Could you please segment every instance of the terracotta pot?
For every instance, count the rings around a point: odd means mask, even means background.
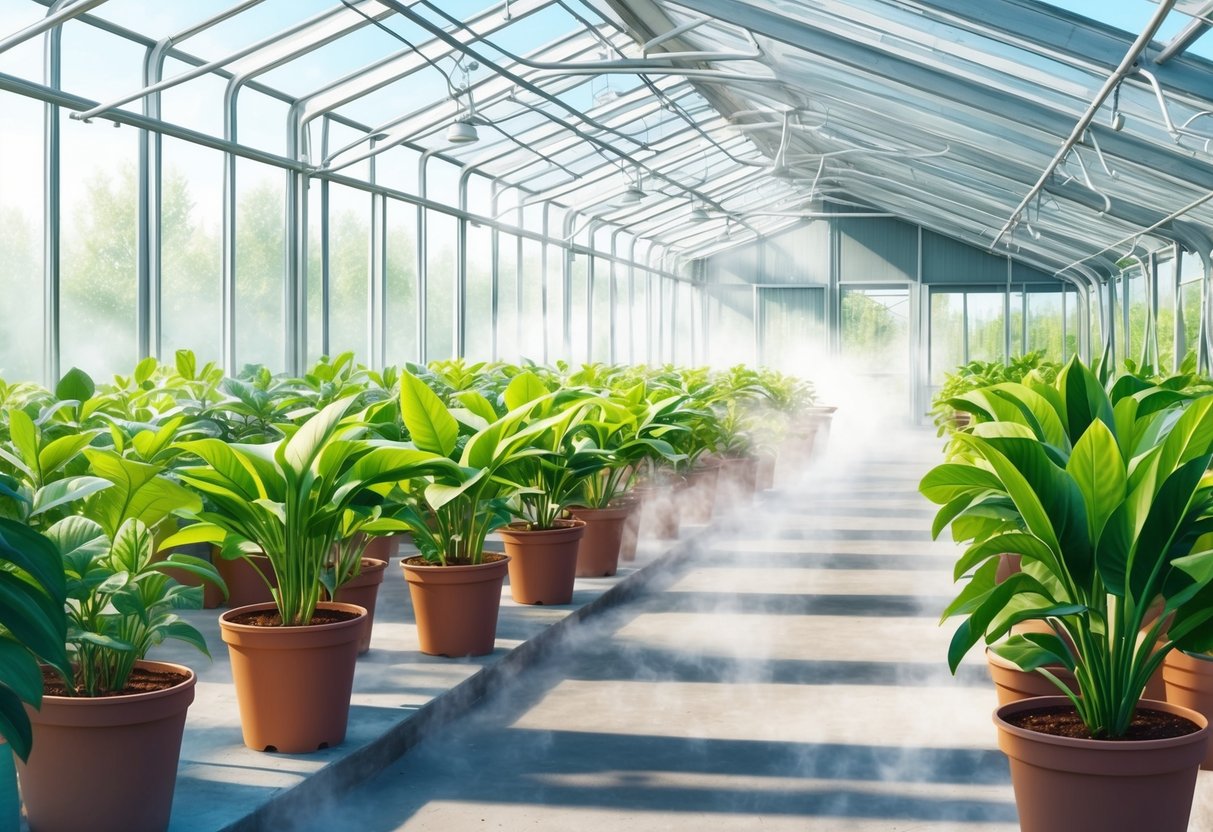
[[[1022,556],[1017,554],[1006,553],[998,554],[998,564],[996,568],[995,579],[997,583],[1001,583],[1013,574],[1020,572]]]
[[[168,663],[143,661],[136,665],[149,669],[186,674],[187,680],[171,688],[125,696],[84,697],[44,696],[40,712],[27,707],[33,727],[33,747],[27,764],[16,762],[30,832],[81,830],[92,832],[129,832],[133,830],[163,830],[168,827],[187,710],[194,699],[196,676],[188,667]]]
[[[510,559],[508,565],[511,594],[514,601],[521,604],[563,605],[571,602],[574,589],[574,580],[579,557],[579,545],[586,530],[586,523],[580,520],[557,520],[556,528],[545,530],[529,530],[512,526],[498,530]]]
[[[1074,832],[1078,830],[1148,830],[1152,832],[1186,832],[1198,768],[1205,755],[1209,737],[1209,721],[1196,711],[1163,702],[1143,700],[1142,707],[1179,715],[1200,726],[1199,732],[1171,739],[1136,741],[1105,741],[1051,736],[1016,727],[1005,720],[1008,716],[1032,709],[1069,706],[1069,700],[1062,696],[1023,700],[999,707],[994,714],[1000,747],[1008,757],[1022,832]]]
[[[999,706],[1029,698],[1061,695],[1061,691],[1047,678],[1035,671],[1026,672],[1010,662],[987,649],[986,656],[989,670],[995,685]],[[1064,667],[1059,666],[1048,669],[1074,691],[1076,685],[1074,675]]]
[[[623,527],[620,547],[619,560],[625,562],[635,561],[639,535],[643,501],[640,497],[629,495],[612,502],[612,506],[618,505],[622,508],[626,507],[628,511]]]
[[[223,641],[228,644],[233,681],[235,686],[245,745],[257,751],[271,750],[286,753],[306,753],[340,744],[345,738],[358,647],[366,616],[366,609],[347,603],[321,602],[317,609],[332,609],[357,614],[350,620],[304,626],[258,626],[233,622],[233,618],[244,612],[275,610],[275,604],[256,604],[227,611],[218,618]]]
[[[601,509],[577,508],[569,509],[572,515],[586,524],[585,536],[582,540],[576,564],[576,576],[581,577],[602,577],[615,575],[618,567],[626,525],[634,509],[634,505],[619,505]]]
[[[1209,719],[1213,719],[1213,657],[1192,655],[1179,650],[1172,650],[1163,661],[1163,676],[1167,702],[1197,711]],[[1213,770],[1213,742],[1201,765],[1202,769]]]
[[[212,583],[204,581],[193,573],[184,570],[173,568],[169,568],[164,571],[179,583],[186,586],[196,587],[203,586],[203,609],[213,609],[222,606],[224,601],[223,594],[219,587]],[[194,556],[212,562],[212,545],[205,543],[184,545],[161,551],[155,555],[154,560],[159,561],[167,560],[168,555],[177,552]]]
[[[399,535],[373,536],[364,548],[363,557],[387,562],[396,555],[399,543]]]
[[[776,458],[775,453],[765,452],[760,454],[756,458],[756,488],[761,491],[770,490],[774,488],[775,480]]]
[[[0,739],[0,829],[7,830],[18,830],[20,826],[20,802],[17,791],[15,763],[15,756],[9,750],[3,739]]]
[[[734,503],[748,504],[754,496],[756,473],[756,464],[750,457],[726,457],[721,459],[720,482],[717,489],[717,507],[728,510],[733,508]]]
[[[687,484],[680,494],[680,506],[681,518],[685,523],[701,525],[711,522],[716,499],[717,485],[720,472],[719,464],[712,463],[696,468],[687,477]]]
[[[249,605],[274,602],[271,587],[277,587],[277,580],[269,561],[264,555],[251,555],[231,560],[220,557],[216,550],[212,548],[212,561],[227,586],[229,594],[227,606],[232,609]],[[271,583],[268,587],[257,570],[258,568]],[[256,569],[251,565],[250,561],[257,563]]]
[[[502,587],[508,570],[509,556],[486,553],[485,558],[497,558],[477,565],[461,565],[441,566],[409,562],[420,558],[402,560],[402,567],[409,587],[421,651],[426,654],[453,657],[484,655],[493,652]]]
[[[378,592],[383,581],[388,564],[386,560],[364,557],[361,560],[360,574],[338,589],[336,601],[343,603],[352,604],[365,608],[367,613],[358,647],[358,655],[364,654],[369,650]]]

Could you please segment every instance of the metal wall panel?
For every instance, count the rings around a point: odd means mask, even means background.
[[[913,282],[917,279],[918,257],[918,228],[912,224],[889,218],[841,218],[834,221],[839,237],[839,281],[845,283]]]

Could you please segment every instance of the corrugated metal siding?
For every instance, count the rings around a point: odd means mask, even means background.
[[[997,256],[944,236],[924,230],[922,235],[923,283],[954,284],[999,283],[1005,284],[1007,280],[1007,261],[1005,257]]]
[[[839,280],[843,283],[875,283],[915,281],[917,277],[918,255],[918,229],[914,225],[891,218],[841,218],[834,221],[839,232]]]

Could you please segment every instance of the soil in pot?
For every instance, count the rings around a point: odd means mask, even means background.
[[[368,557],[362,557],[359,575],[338,589],[336,601],[352,604],[365,608],[367,612],[358,649],[359,656],[369,651],[378,592],[385,576],[388,563],[384,560]]]
[[[88,830],[92,832],[129,832],[133,830],[161,830],[168,827],[187,709],[194,699],[196,676],[185,666],[158,662],[138,662],[129,688],[118,695],[99,697],[44,696],[41,711],[28,710],[35,731],[32,751],[28,763],[16,762],[30,830]]]
[[[586,532],[581,544],[576,564],[576,576],[581,577],[602,577],[616,575],[624,538],[626,525],[633,512],[633,505],[621,505],[602,509],[574,508],[569,511],[574,517],[585,522]]]
[[[522,524],[513,524],[499,530],[509,559],[508,570],[512,599],[519,604],[562,605],[571,603],[582,538],[587,532],[587,524],[583,519],[557,520],[555,528],[543,530],[529,530]]]
[[[219,619],[222,638],[228,644],[245,745],[255,750],[306,753],[340,744],[345,738],[355,665],[367,611],[361,607],[345,603],[321,602],[310,626],[275,626],[281,621],[274,604],[259,604],[227,611]]]
[[[487,655],[493,651],[502,589],[510,558],[505,554],[485,553],[481,564],[452,564],[445,566],[431,564],[421,557],[406,558],[401,563],[409,587],[421,651],[426,654],[453,657]]]
[[[1209,722],[1197,712],[1168,703],[1143,699],[1132,731],[1146,739],[1102,740],[1042,733],[1022,724],[1052,724],[1060,732],[1083,733],[1073,728],[1072,706],[1064,696],[1024,700],[999,707],[994,716],[1000,748],[1008,755],[1022,832],[1073,832],[1077,830],[1148,830],[1152,832],[1185,832],[1187,828],[1197,771],[1209,741]]]
[[[229,595],[227,606],[232,609],[256,604],[273,602],[271,586],[277,587],[277,580],[269,561],[264,555],[251,555],[246,558],[226,559],[221,557],[216,550],[212,548],[212,562],[228,587]],[[258,572],[258,568],[270,582],[268,586]],[[251,564],[250,560],[257,565],[255,569]]]

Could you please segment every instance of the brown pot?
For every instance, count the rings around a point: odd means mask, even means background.
[[[340,744],[345,738],[358,647],[367,610],[349,603],[321,602],[317,609],[332,609],[358,614],[347,621],[301,626],[257,626],[232,622],[232,618],[244,612],[275,610],[275,604],[259,604],[228,610],[219,617],[222,640],[228,644],[233,681],[235,686],[245,745],[257,751],[271,750],[286,753],[306,753]]]
[[[1213,657],[1194,655],[1176,649],[1168,653],[1163,665],[1166,702],[1198,711],[1208,719],[1213,718]],[[1213,742],[1201,765],[1202,769],[1213,770]]]
[[[506,553],[510,558],[508,565],[511,594],[514,601],[521,604],[563,605],[571,602],[574,589],[574,580],[579,560],[579,545],[587,530],[585,521],[576,520],[557,520],[555,528],[544,530],[531,530],[514,525],[498,530],[504,543]]]
[[[1021,571],[1021,566],[1022,556],[1017,554],[1007,553],[998,554],[998,564],[996,568],[995,579],[996,583],[1001,583],[1012,575]]]
[[[726,457],[721,459],[720,481],[717,490],[717,508],[732,509],[734,503],[747,503],[753,500],[756,474],[756,462],[750,457]]]
[[[715,503],[720,469],[719,464],[708,464],[693,470],[687,477],[687,484],[680,494],[680,509],[682,521],[691,524],[702,525],[711,522]]]
[[[1171,739],[1136,741],[1105,741],[1051,736],[1017,727],[1005,721],[1008,715],[1039,708],[1071,706],[1063,695],[1019,701],[999,707],[994,714],[1000,748],[1008,755],[1019,817],[1021,832],[1074,832],[1078,830],[1148,830],[1152,832],[1186,832],[1198,768],[1205,755],[1209,737],[1209,721],[1198,712],[1165,702],[1143,700],[1142,707],[1179,715],[1200,726],[1199,732]]]
[[[186,674],[189,679],[169,689],[123,696],[86,697],[44,696],[40,712],[27,708],[33,727],[33,747],[28,763],[16,762],[29,826],[32,832],[82,830],[93,832],[128,832],[132,830],[162,830],[168,827],[187,710],[194,699],[196,676],[189,668],[174,664],[141,660],[137,666]]]
[[[227,586],[229,594],[227,605],[230,609],[257,604],[274,602],[271,587],[277,587],[277,578],[267,557],[263,555],[249,555],[234,559],[226,559],[220,556],[216,549],[212,549],[212,561]],[[269,587],[257,569],[270,581]],[[256,563],[255,569],[250,563]]]
[[[387,561],[369,557],[362,557],[359,575],[338,589],[336,600],[343,603],[352,604],[363,607],[367,612],[362,635],[359,641],[358,654],[364,654],[369,650],[377,598],[380,586],[384,580],[385,572],[388,565]]]
[[[774,489],[775,480],[776,455],[767,451],[758,455],[756,459],[756,488],[762,491]]]
[[[409,587],[421,651],[426,654],[453,657],[484,655],[493,652],[502,587],[508,570],[509,556],[485,553],[486,562],[475,565],[458,565],[442,566],[425,564],[421,558],[409,558],[402,561],[402,568]]]
[[[643,501],[640,496],[628,495],[612,502],[610,505],[628,509],[628,513],[623,526],[619,556],[620,561],[629,562],[635,561],[639,535]]]
[[[213,609],[222,606],[224,600],[222,590],[216,585],[210,582],[205,582],[198,576],[191,572],[176,568],[169,567],[165,569],[165,573],[181,584],[186,586],[203,588],[203,609]],[[213,548],[209,543],[197,543],[179,546],[157,552],[153,559],[155,561],[165,561],[170,554],[177,553],[190,555],[212,562]]]
[[[1035,671],[1025,672],[1017,666],[987,649],[986,656],[989,670],[995,685],[999,706],[1029,698],[1061,695],[1061,691],[1047,678]],[[1047,668],[1072,690],[1076,690],[1076,681],[1074,675],[1064,667],[1059,666]]]
[[[400,535],[373,536],[368,542],[363,552],[364,557],[386,562],[396,555],[400,539]]]
[[[601,509],[579,508],[569,509],[572,515],[586,524],[585,536],[582,540],[576,564],[576,576],[581,577],[602,577],[615,575],[617,571],[627,522],[634,511],[634,505],[626,504]]]

